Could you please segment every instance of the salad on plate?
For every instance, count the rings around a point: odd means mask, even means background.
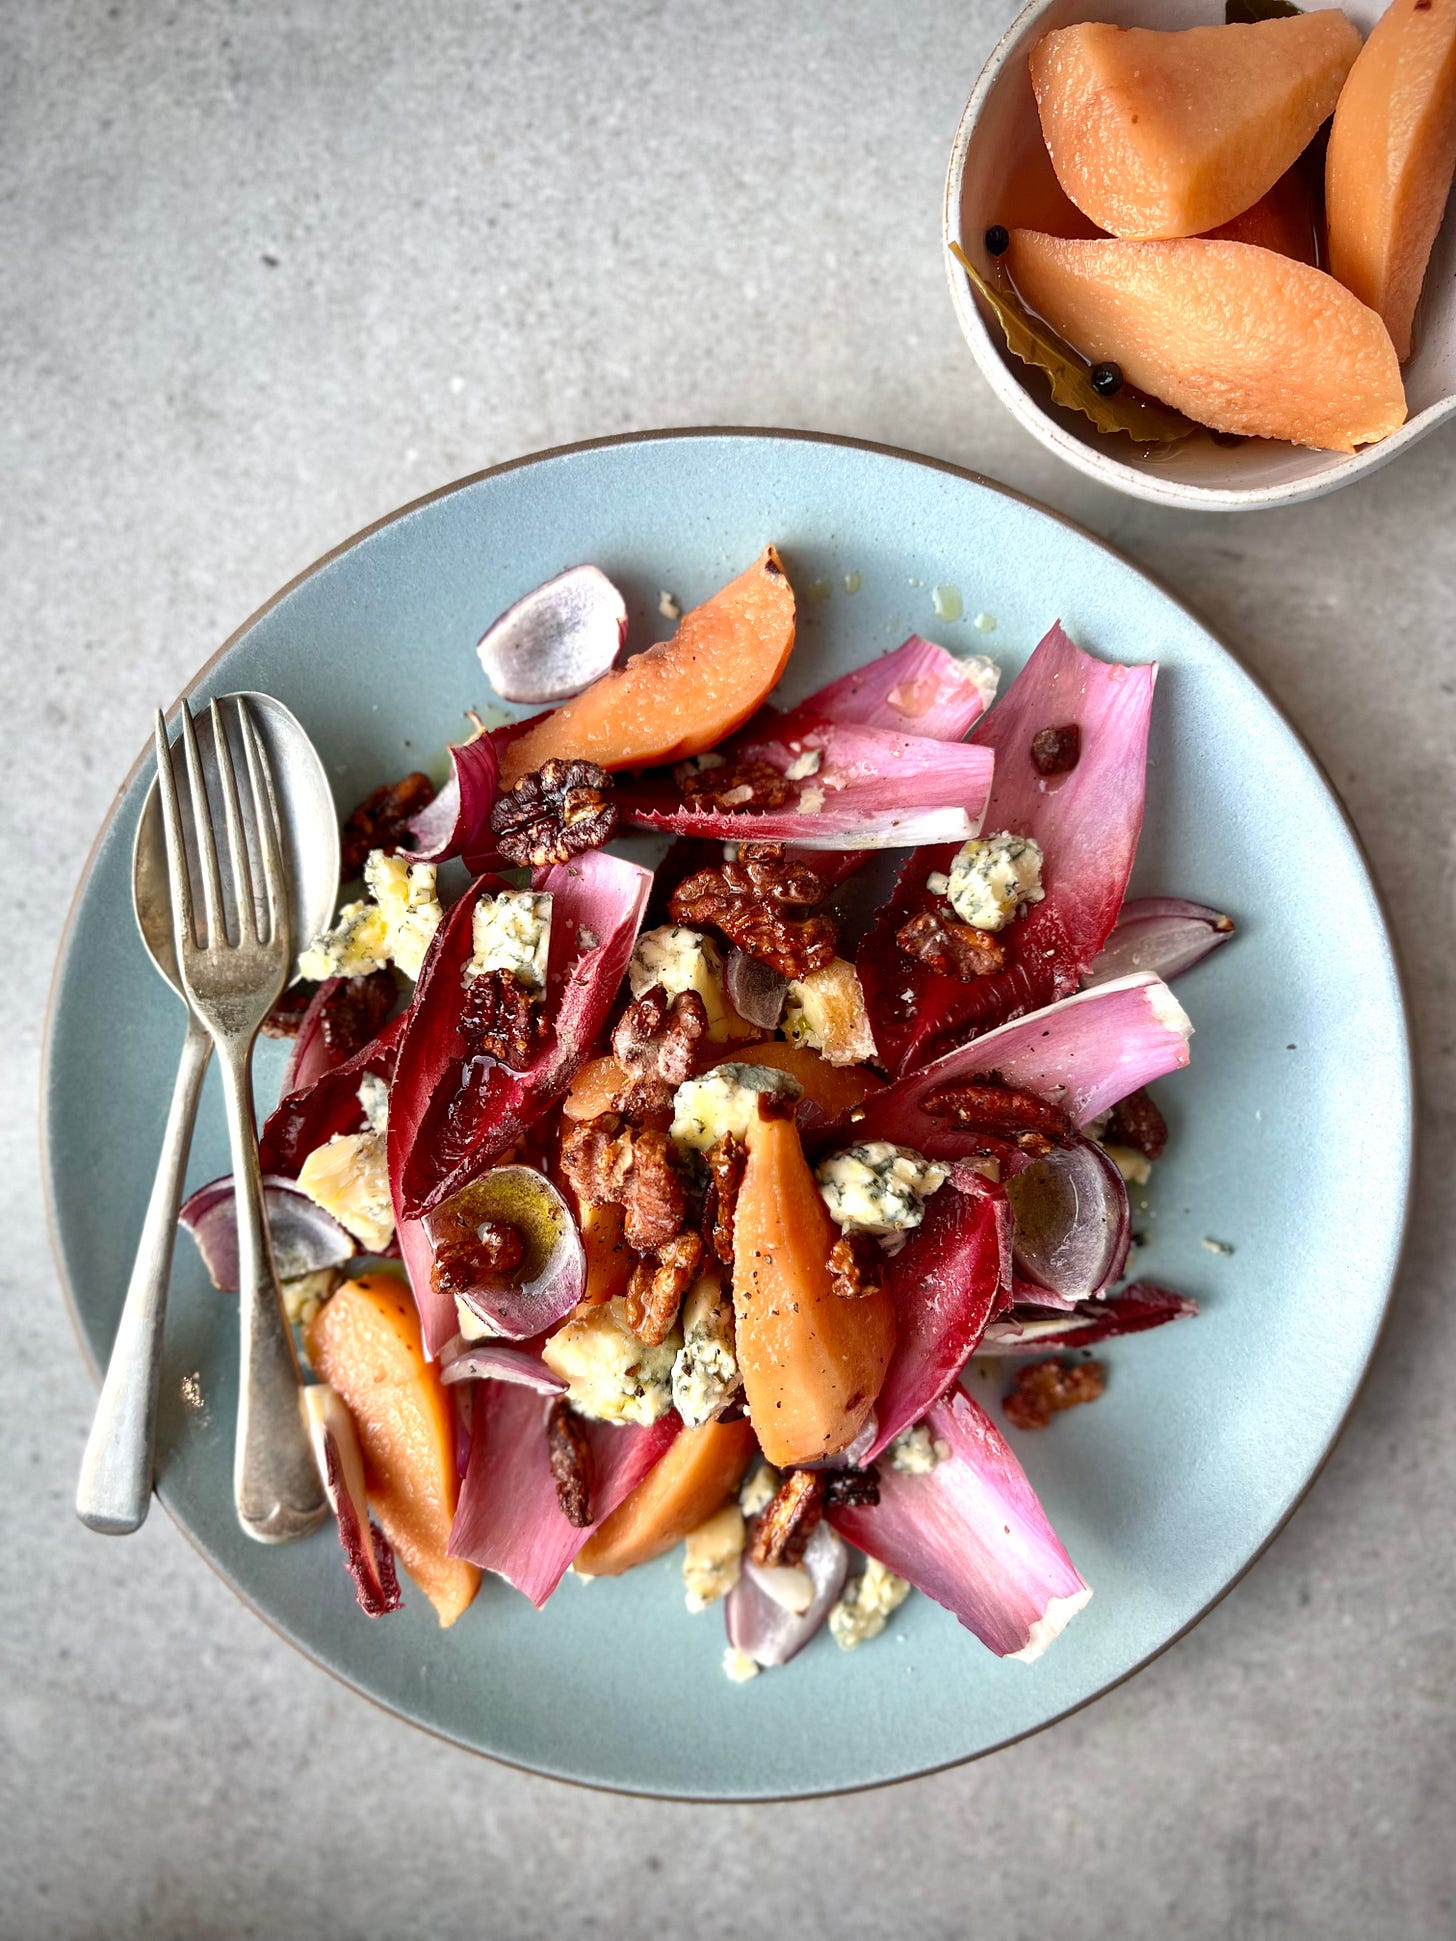
[[[1054,625],[999,700],[995,666],[915,638],[786,709],[773,701],[795,646],[796,596],[773,546],[659,643],[624,659],[626,603],[597,567],[578,566],[520,600],[485,633],[479,657],[500,698],[539,709],[451,747],[448,780],[388,779],[347,817],[339,916],[306,950],[270,1028],[294,1038],[281,1098],[260,1137],[275,1259],[313,1376],[305,1404],[359,1607],[373,1618],[400,1608],[402,1572],[453,1625],[491,1572],[541,1607],[567,1575],[618,1576],[680,1546],[687,1608],[723,1607],[730,1677],[784,1664],[823,1627],[845,1649],[874,1638],[914,1587],[943,1605],[997,1655],[1035,1659],[1090,1597],[1001,1429],[960,1380],[972,1359],[1013,1371],[1002,1413],[1015,1434],[1103,1394],[1096,1344],[1194,1314],[1190,1299],[1129,1277],[1130,1186],[1142,1187],[1168,1133],[1148,1085],[1187,1065],[1190,1023],[1168,982],[1232,935],[1230,918],[1182,898],[1125,898],[1142,820],[1155,667],[1104,663]],[[219,1287],[237,1284],[231,1184],[203,1187],[182,1212]]]

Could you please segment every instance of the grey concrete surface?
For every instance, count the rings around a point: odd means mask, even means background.
[[[963,97],[1008,11],[1005,0],[624,1],[620,4],[0,0],[0,558],[5,986],[0,1448],[6,1495],[0,1593],[0,1935],[22,1937],[455,1936],[832,1936],[1444,1938],[1456,1931],[1453,1748],[1453,1131],[1452,889],[1456,874],[1456,431],[1449,429],[1359,488],[1311,506],[1241,518],[1167,514],[1109,495],[1058,466],[1000,413],[956,336],[937,251],[941,175]],[[40,1210],[33,1116],[44,994],[66,903],[92,833],[148,727],[148,711],[272,590],[355,528],[435,484],[534,447],[622,429],[708,422],[808,426],[879,438],[975,465],[1090,523],[1181,591],[1269,684],[1311,738],[1357,818],[1389,896],[1411,980],[1425,1087],[1422,1189],[1397,1306],[1365,1395],[1321,1483],[1272,1552],[1192,1636],[1127,1687],[1058,1729],[972,1768],[877,1795],[795,1807],[697,1810],[590,1796],[499,1770],[409,1732],[285,1649],[211,1576],[160,1514],[131,1543],[105,1544],[74,1524],[68,1505],[92,1396],[62,1311]],[[1330,913],[1330,979],[1341,980],[1338,912]],[[1361,1127],[1350,1126],[1347,1159],[1359,1192]]]

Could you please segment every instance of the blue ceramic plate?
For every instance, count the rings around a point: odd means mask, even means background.
[[[1138,1225],[1150,1238],[1138,1271],[1198,1297],[1200,1318],[1110,1346],[1107,1396],[1015,1445],[1095,1598],[1039,1664],[1000,1663],[926,1598],[912,1597],[880,1640],[846,1656],[822,1635],[790,1666],[739,1688],[722,1676],[722,1614],[687,1615],[674,1556],[616,1582],[567,1580],[543,1614],[495,1580],[449,1633],[415,1592],[399,1616],[372,1624],[357,1611],[331,1529],[285,1551],[256,1547],[238,1532],[229,1492],[236,1351],[229,1302],[209,1289],[189,1240],[180,1240],[168,1323],[159,1460],[161,1498],[200,1550],[255,1609],[298,1646],[366,1695],[462,1745],[548,1774],[618,1789],[684,1797],[755,1798],[864,1787],[967,1759],[1045,1726],[1123,1679],[1191,1625],[1251,1562],[1299,1501],[1340,1429],[1371,1353],[1396,1267],[1409,1181],[1411,1080],[1401,994],[1380,909],[1343,810],[1294,733],[1258,687],[1181,606],[1085,533],[973,475],[882,449],[795,435],[704,432],[616,440],[525,460],[460,484],[381,523],[308,572],[246,625],[199,677],[194,694],[261,688],[285,700],[317,739],[343,807],[406,767],[435,764],[468,705],[489,699],[472,647],[487,622],[522,592],[576,561],[597,561],[627,593],[637,641],[667,633],[658,592],[694,605],[776,540],[801,597],[801,633],[786,687],[794,697],[920,630],[956,649],[994,652],[1009,678],[1054,618],[1095,653],[1161,664],[1137,891],[1184,894],[1235,912],[1242,934],[1179,984],[1196,1028],[1190,1071],[1160,1088],[1173,1135]],[[54,987],[46,1093],[46,1158],[62,1271],[92,1359],[109,1350],[182,1034],[180,1007],[147,962],[130,916],[128,855],[147,774],[135,772],[100,838],[78,896]],[[225,1131],[215,1090],[203,1102],[190,1178],[199,1183],[227,1169]],[[258,1095],[270,1104],[280,1077],[279,1047],[264,1045]],[[937,619],[933,589],[956,589],[965,618]],[[1360,1191],[1350,1191],[1350,1126],[1360,1126]]]

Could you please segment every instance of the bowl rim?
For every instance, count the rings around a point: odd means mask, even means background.
[[[830,445],[922,467],[1001,495],[1053,520],[1138,574],[1190,619],[1251,683],[1309,763],[1330,797],[1384,919],[1393,977],[1404,1101],[1403,1134],[1404,1177],[1390,1265],[1366,1359],[1315,1463],[1261,1543],[1191,1618],[1131,1667],[1059,1712],[974,1752],[891,1777],[786,1793],[682,1794],[550,1772],[481,1747],[399,1710],[312,1653],[213,1560],[164,1496],[155,1495],[176,1530],[236,1599],[303,1659],[388,1716],[435,1740],[511,1770],[589,1792],[689,1805],[780,1804],[853,1795],[909,1784],[970,1765],[1053,1728],[1126,1684],[1183,1639],[1237,1587],[1273,1545],[1316,1485],[1358,1405],[1384,1335],[1408,1247],[1418,1154],[1417,1079],[1412,1035],[1409,981],[1379,879],[1349,810],[1324,764],[1265,683],[1156,574],[1078,521],[1027,494],[966,467],[905,448],[845,435],[790,428],[723,425],[665,428],[615,434],[544,448],[459,477],[375,518],[312,561],[257,607],[197,668],[167,711],[168,715],[245,635],[298,587],[370,536],[435,502],[481,482],[566,457],[631,445],[723,438]],[[60,935],[43,1017],[39,1081],[40,1173],[46,1226],[59,1286],[81,1358],[99,1387],[102,1371],[90,1348],[65,1263],[52,1180],[51,1082],[57,1005],[62,975],[72,951],[80,908],[104,843],[140,770],[153,757],[145,744],[116,788],[82,862]]]
[[[1009,368],[993,339],[988,321],[950,247],[952,240],[964,247],[960,216],[966,157],[986,101],[1028,28],[1058,0],[1026,0],[989,54],[958,122],[947,171],[942,222],[942,251],[949,290],[959,326],[985,379],[1002,404],[1049,450],[1098,483],[1152,503],[1188,510],[1246,510],[1297,503],[1324,496],[1386,465],[1456,412],[1456,394],[1430,404],[1384,439],[1342,458],[1341,462],[1307,478],[1268,486],[1218,487],[1191,484],[1120,462],[1077,437],[1036,400]]]

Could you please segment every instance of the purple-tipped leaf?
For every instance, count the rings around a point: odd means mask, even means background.
[[[973,744],[995,754],[995,770],[982,824],[987,833],[1007,832],[1034,839],[1042,850],[1044,898],[999,934],[1011,957],[1002,971],[967,982],[938,974],[902,952],[895,938],[905,922],[925,910],[946,911],[945,901],[928,889],[928,877],[950,869],[956,850],[948,844],[921,848],[906,863],[894,891],[861,944],[857,961],[879,1050],[892,1071],[909,1071],[930,1055],[1071,994],[1105,943],[1123,901],[1142,823],[1147,741],[1156,667],[1104,663],[1078,649],[1058,624],[1053,626],[1006,693],[973,730]],[[1031,745],[1041,730],[1077,726],[1081,752],[1074,768],[1050,778],[1037,772]]]
[[[1106,1302],[1087,1302],[1072,1315],[1047,1315],[1029,1307],[1018,1307],[990,1322],[976,1349],[976,1355],[1005,1358],[1089,1347],[1104,1340],[1148,1330],[1198,1313],[1196,1301],[1150,1284],[1137,1282]]]
[[[1167,981],[1189,969],[1235,934],[1234,920],[1226,914],[1177,898],[1140,898],[1125,902],[1110,936],[1084,978],[1084,987],[1090,988],[1136,972],[1152,973]]]
[[[466,743],[449,747],[452,774],[432,800],[408,824],[412,847],[408,853],[413,860],[439,863],[490,845],[490,816],[498,788],[499,760],[495,744],[488,734],[481,734]]]
[[[1092,1140],[1078,1139],[1018,1167],[1005,1183],[1012,1214],[1012,1246],[1017,1298],[1068,1308],[1103,1295],[1122,1273],[1130,1243],[1130,1211],[1125,1183],[1111,1158]]]
[[[997,1655],[1032,1660],[1040,1655],[1091,1595],[1052,1528],[1022,1468],[991,1420],[969,1395],[957,1387],[928,1411],[924,1423],[935,1442],[947,1445],[950,1452],[925,1473],[906,1474],[887,1464],[880,1467],[880,1501],[876,1506],[830,1511],[832,1524],[849,1541],[945,1607]]]
[[[801,732],[819,721],[886,730],[948,742],[959,742],[987,709],[995,695],[999,674],[995,664],[980,656],[959,657],[913,634],[900,646],[818,690],[786,715],[765,709],[750,726],[749,738],[766,725],[781,738]]]
[[[547,1400],[528,1387],[492,1381],[476,1389],[471,1452],[450,1537],[448,1551],[504,1578],[539,1607],[547,1601],[587,1539],[636,1487],[671,1445],[681,1425],[672,1411],[651,1426],[583,1422],[592,1455],[591,1526],[579,1529],[568,1521],[560,1505],[550,1467],[546,1423]]]
[[[476,1381],[494,1381],[519,1384],[546,1395],[565,1393],[568,1383],[546,1365],[539,1355],[526,1344],[487,1340],[470,1341],[459,1335],[439,1352],[441,1381],[448,1385]]]
[[[294,1178],[310,1153],[336,1135],[361,1131],[367,1122],[358,1092],[366,1075],[392,1082],[398,1050],[410,1014],[407,1010],[388,1022],[370,1043],[343,1063],[325,1070],[302,1089],[286,1094],[265,1123],[260,1137],[260,1162],[265,1172]]]
[[[724,1600],[725,1623],[730,1644],[764,1667],[780,1666],[797,1654],[822,1626],[844,1586],[849,1559],[844,1545],[829,1524],[821,1521],[809,1539],[802,1561],[813,1584],[813,1597],[805,1611],[792,1613],[766,1588],[751,1566],[747,1566]]]
[[[500,696],[512,702],[539,705],[558,702],[577,694],[609,670],[625,642],[628,618],[624,597],[595,565],[582,564],[564,571],[520,598],[488,628],[476,650],[487,678]]]
[[[423,1218],[424,1233],[433,1248],[471,1240],[484,1222],[506,1222],[524,1238],[525,1258],[509,1273],[493,1271],[481,1261],[473,1280],[466,1282],[457,1256],[455,1292],[475,1316],[497,1335],[522,1342],[542,1335],[565,1318],[586,1292],[586,1256],[576,1221],[563,1195],[539,1170],[521,1164],[492,1168],[431,1209]],[[432,1288],[432,1306],[440,1303]]]
[[[330,1506],[336,1518],[345,1564],[355,1584],[356,1600],[367,1617],[375,1618],[400,1609],[401,1599],[392,1548],[369,1514],[362,1457],[352,1417],[341,1397],[328,1385],[314,1384],[304,1388],[303,1398],[310,1439]]]
[[[293,1179],[265,1174],[263,1182],[265,1204],[275,1263],[280,1278],[287,1279],[340,1266],[358,1252],[357,1241],[330,1215],[304,1194]],[[236,1291],[239,1285],[239,1261],[234,1179],[229,1173],[197,1189],[183,1205],[177,1218],[195,1241],[214,1286],[223,1291]]]

